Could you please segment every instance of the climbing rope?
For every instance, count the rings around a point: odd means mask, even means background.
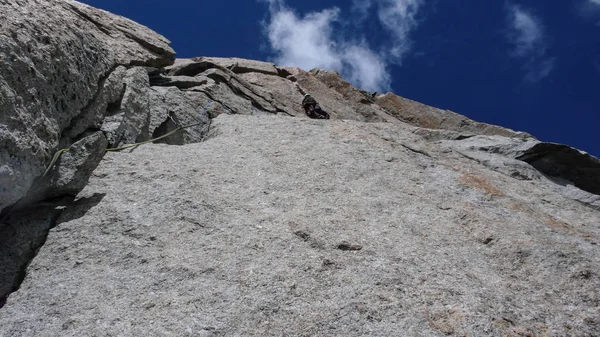
[[[108,148],[104,150],[107,152],[114,152],[136,147],[157,141],[165,138],[179,131],[181,131],[191,127],[197,126],[205,122],[200,122],[183,126],[175,120],[170,113],[168,115],[170,119],[174,124],[178,126],[177,128],[166,134],[156,138],[145,141],[116,148]],[[70,147],[59,150],[53,157],[52,161],[46,169],[42,177],[46,176],[57,162],[61,155],[70,150]],[[202,106],[202,110],[198,115],[206,115],[207,108],[213,105],[213,102],[209,101]]]
[[[200,122],[184,126],[180,126],[166,134],[156,138],[141,142],[120,147],[114,148],[108,148],[104,150],[107,152],[114,152],[136,147],[157,141],[163,139],[172,135],[179,131],[184,130],[191,127],[197,126],[205,122]],[[60,150],[54,155],[52,160],[50,164],[47,168],[42,176],[46,176],[50,171],[62,154],[70,150],[70,146],[69,148],[65,148]]]
[[[202,124],[204,122],[199,122],[201,123],[197,123],[184,126],[180,126],[166,134],[159,137],[142,142],[127,145],[122,147],[114,148],[109,148],[104,151],[108,151],[106,152],[115,151],[119,151],[143,145],[157,141],[165,138],[181,130]]]
[[[43,175],[44,176],[46,176],[51,169],[59,158],[63,153],[68,151],[71,148],[66,148],[59,150],[53,157],[53,158],[50,164],[45,171]]]

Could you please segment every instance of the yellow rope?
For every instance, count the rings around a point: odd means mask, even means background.
[[[118,151],[143,145],[157,141],[167,137],[177,132],[178,131],[202,124],[202,122],[197,123],[179,127],[172,131],[166,134],[159,137],[142,142],[136,143],[121,147],[115,148],[109,148],[105,149],[106,152],[113,151]],[[71,147],[65,148],[58,151],[54,156],[50,164],[42,176],[46,176],[55,164],[62,154],[68,151]]]
[[[179,127],[174,130],[160,137],[146,141],[125,146],[116,148],[109,148],[104,151],[110,152],[108,151],[118,151],[147,144],[167,137],[177,132],[178,131],[184,129],[181,127]]]
[[[63,153],[68,151],[71,148],[66,148],[59,150],[53,157],[53,158],[50,164],[45,171],[43,175],[44,176],[46,176],[51,169],[59,158]]]

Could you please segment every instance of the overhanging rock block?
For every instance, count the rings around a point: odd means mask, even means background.
[[[63,139],[63,132],[73,126],[75,130],[71,136],[89,128],[98,127],[95,109],[106,96],[98,93],[103,83],[119,65],[167,66],[173,63],[175,53],[169,46],[168,40],[147,28],[128,19],[73,1],[46,1],[20,0],[0,2],[0,21],[4,30],[0,37],[0,59],[7,60],[0,62],[0,99],[3,111],[0,115],[0,147],[0,211],[25,196],[35,179],[40,176],[60,145],[70,146],[69,140]]]

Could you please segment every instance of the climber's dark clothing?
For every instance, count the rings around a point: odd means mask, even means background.
[[[316,100],[311,96],[305,96],[302,102],[303,107],[307,110],[307,105],[312,105],[310,104],[317,106],[318,104]]]
[[[317,105],[315,108],[311,107],[307,113],[307,114],[310,118],[317,119],[330,119],[330,117],[328,113],[323,110]]]
[[[329,114],[321,109],[321,108],[315,99],[311,96],[305,96],[305,97],[302,102],[302,105],[304,109],[306,114],[311,118],[316,119],[329,119]]]

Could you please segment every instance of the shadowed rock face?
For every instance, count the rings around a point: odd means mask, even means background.
[[[0,336],[117,335],[274,335],[479,335],[600,335],[600,222],[600,160],[565,145],[540,142],[528,134],[479,122],[388,93],[383,95],[358,90],[334,72],[318,69],[307,71],[249,59],[203,57],[175,60],[166,39],[127,19],[75,2],[0,1],[0,57],[9,61],[0,63],[0,126],[0,247],[0,327]],[[299,102],[309,92],[333,118],[328,121],[308,120]],[[118,152],[104,150],[160,137],[159,141]]]
[[[544,143],[539,143],[526,151],[516,158],[530,164],[541,172],[550,176],[559,177],[572,182],[579,188],[588,192],[595,194],[600,195],[600,160],[578,150],[562,144]]]

